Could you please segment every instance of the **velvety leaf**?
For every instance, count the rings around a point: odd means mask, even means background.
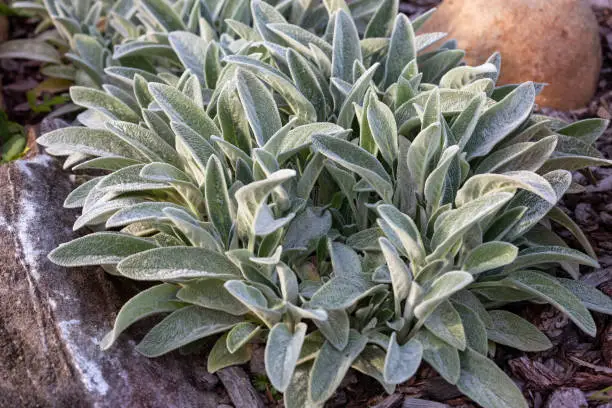
[[[569,248],[558,246],[539,246],[528,248],[521,251],[515,261],[505,269],[512,270],[526,269],[532,266],[548,263],[572,262],[597,268],[599,268],[599,263],[594,259],[579,251]]]
[[[341,10],[336,15],[333,43],[332,64],[332,77],[336,77],[348,82],[352,82],[352,70],[354,61],[362,61],[362,56],[357,29],[351,17],[345,11]]]
[[[246,314],[249,310],[225,289],[224,285],[225,281],[220,279],[196,279],[184,283],[176,295],[181,301],[204,307],[210,309],[223,311],[236,316],[240,316]]]
[[[453,303],[453,306],[458,313],[461,319],[461,325],[463,326],[465,334],[467,346],[483,355],[487,355],[488,349],[488,340],[486,327],[484,322],[482,321],[477,312],[462,304],[458,303]]]
[[[49,63],[61,64],[61,56],[55,47],[45,42],[32,39],[19,39],[3,42],[0,46],[0,59],[4,58],[17,59],[26,59]]]
[[[344,310],[341,309],[337,310],[327,310],[328,319],[322,321],[314,320],[314,323],[321,332],[327,341],[333,345],[337,350],[343,350],[347,345],[349,338],[350,323],[348,313]]]
[[[403,345],[399,345],[397,341],[396,333],[392,332],[385,360],[384,371],[384,380],[391,384],[400,384],[411,378],[416,372],[421,362],[423,351],[423,347],[418,340],[412,339]]]
[[[497,343],[512,347],[523,351],[532,352],[538,352],[546,350],[552,347],[552,344],[546,336],[532,324],[513,313],[501,310],[488,311],[492,319],[492,324],[487,327],[487,335],[489,339]]]
[[[435,250],[431,257],[442,254],[452,245],[470,228],[484,218],[496,213],[498,210],[512,198],[512,194],[503,192],[491,193],[484,197],[482,197],[470,202],[459,209],[448,211],[436,220],[435,227],[435,231],[431,241],[431,245]]]
[[[422,130],[413,141],[408,150],[408,166],[411,176],[415,180],[419,192],[423,192],[426,180],[429,175],[428,170],[434,157],[441,147],[442,137],[441,127],[439,121]]]
[[[393,112],[385,104],[381,102],[375,97],[371,97],[367,110],[367,117],[372,136],[387,163],[392,167],[399,154],[399,149],[397,127]]]
[[[132,146],[125,142],[110,131],[99,129],[93,129],[81,127],[68,127],[55,130],[45,134],[36,140],[42,146],[65,150],[69,152],[76,151],[93,156],[108,157],[122,157],[135,159],[139,161],[145,159],[140,152]]]
[[[502,100],[482,114],[473,133],[465,147],[468,160],[478,157],[484,156],[492,150],[494,146],[505,138],[523,123],[531,113],[534,105],[536,95],[534,84],[530,82],[527,82],[518,87]]]
[[[117,267],[122,275],[135,280],[168,280],[172,279],[206,277],[225,279],[231,279],[241,275],[240,270],[223,255],[207,249],[194,247],[165,247],[138,253],[123,260]]]
[[[385,74],[384,87],[385,89],[397,81],[405,66],[411,61],[416,58],[417,50],[415,39],[415,34],[412,25],[407,17],[403,14],[398,14],[395,21],[393,29],[385,66]]]
[[[243,322],[236,325],[228,332],[226,340],[226,346],[228,350],[232,353],[249,343],[250,340],[254,338],[259,334],[262,327],[249,322]]]
[[[101,349],[105,350],[111,347],[121,333],[134,323],[147,317],[157,314],[176,311],[186,305],[177,300],[175,296],[179,286],[164,283],[145,290],[139,293],[126,302],[120,310],[117,316],[112,330],[104,336],[100,343]]]
[[[480,174],[472,176],[468,180],[458,192],[455,201],[456,205],[460,207],[473,200],[491,192],[512,191],[518,188],[532,192],[550,203],[555,204],[557,201],[557,196],[555,191],[545,178],[529,171],[516,171],[503,174]]]
[[[231,230],[233,226],[232,205],[227,187],[223,168],[220,160],[215,156],[211,156],[206,166],[205,185],[205,195],[207,211],[210,220],[223,238],[224,242],[228,243]]]
[[[267,342],[265,352],[265,362],[266,372],[271,383],[277,390],[284,392],[290,384],[292,378],[304,339],[307,327],[304,323],[297,323],[293,334],[286,323],[277,323],[270,331]]]
[[[156,101],[168,116],[171,120],[186,125],[192,129],[205,139],[209,139],[213,135],[221,135],[220,131],[204,110],[177,89],[167,85],[155,83],[151,83],[148,88]]]
[[[462,289],[468,285],[473,281],[473,277],[469,273],[461,271],[452,271],[444,274],[435,280],[431,285],[431,287],[422,300],[414,310],[415,316],[420,319],[425,319],[432,313],[435,308],[447,299],[454,293]]]
[[[251,359],[251,349],[246,346],[241,347],[233,352],[230,352],[227,347],[227,340],[228,334],[226,333],[218,339],[210,351],[207,362],[207,371],[212,374],[226,367],[243,364],[247,362]]]
[[[237,299],[246,306],[265,323],[270,327],[271,327],[281,319],[281,313],[279,310],[275,310],[269,307],[268,301],[262,292],[254,286],[246,284],[244,281],[236,280],[225,282],[225,288]]]
[[[341,382],[353,362],[366,346],[367,342],[367,338],[354,330],[351,330],[348,343],[342,351],[338,351],[328,341],[324,344],[316,358],[310,373],[309,388],[309,399],[315,403],[322,403],[331,397]]]
[[[121,233],[109,232],[99,232],[78,238],[67,243],[62,244],[48,255],[49,259],[54,263],[59,265],[69,267],[108,264],[116,264],[120,262],[131,255],[152,249],[156,247],[155,243],[149,240]]]
[[[256,76],[248,71],[239,71],[237,74],[237,88],[247,117],[256,139],[259,146],[263,146],[282,126],[277,106],[271,94]]]
[[[401,258],[391,243],[385,238],[379,238],[379,243],[386,261],[390,274],[394,298],[396,315],[401,313],[400,303],[408,297],[411,284],[413,279],[411,271]]]
[[[313,138],[313,148],[330,159],[358,174],[370,183],[371,186],[377,190],[383,199],[390,200],[392,192],[391,180],[387,172],[377,159],[365,150],[346,141],[331,136],[321,135],[315,135]]]
[[[460,362],[458,350],[437,337],[424,327],[417,334],[415,338],[423,345],[423,359],[435,369],[445,380],[451,384],[455,384],[458,380],[460,375]]]
[[[490,241],[482,244],[470,251],[463,263],[462,269],[474,275],[499,268],[511,264],[516,258],[518,254],[518,248],[509,243],[498,241]]]
[[[468,348],[466,351],[460,353],[461,363],[461,375],[457,382],[457,386],[461,392],[469,397],[482,406],[493,408],[527,408],[527,404],[521,392],[514,382],[490,359]]]
[[[241,318],[219,311],[209,310],[196,306],[188,306],[175,311],[151,329],[138,345],[136,346],[136,350],[147,357],[157,357],[192,342],[211,335],[228,330],[235,325],[241,322]]]
[[[591,315],[582,303],[579,298],[553,278],[540,273],[527,271],[523,271],[514,273],[504,280],[512,287],[525,291],[536,296],[558,308],[566,314],[580,328],[586,333],[592,336],[595,336],[597,329],[594,321]]]
[[[429,306],[434,308],[424,322],[425,327],[431,332],[451,346],[459,350],[465,350],[467,343],[466,336],[461,317],[449,301],[443,300],[436,306]],[[421,303],[419,307],[423,308]]]
[[[608,296],[594,287],[583,282],[564,278],[556,278],[560,283],[582,301],[582,302],[587,309],[610,315],[612,314],[612,299]]]

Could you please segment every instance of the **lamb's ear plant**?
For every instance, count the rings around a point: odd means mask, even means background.
[[[378,380],[388,393],[414,375],[423,360],[480,405],[497,408],[527,406],[519,389],[491,359],[496,343],[529,352],[546,350],[553,345],[534,325],[503,308],[512,302],[547,302],[560,309],[587,334],[595,336],[596,326],[588,309],[612,314],[612,300],[579,280],[580,267],[598,267],[593,250],[579,227],[556,205],[567,190],[578,191],[568,171],[609,163],[592,146],[608,124],[596,119],[568,124],[533,114],[537,83],[495,87],[501,62],[498,54],[476,68],[459,64],[463,55],[451,41],[425,54],[425,50],[443,38],[440,34],[414,34],[427,16],[413,21],[397,13],[398,1],[337,2],[230,2],[237,8],[214,9],[219,26],[229,30],[219,36],[189,33],[176,19],[166,19],[165,47],[144,46],[147,61],[164,69],[148,71],[137,65],[106,68],[114,86],[71,88],[73,101],[87,110],[78,117],[83,125],[56,130],[38,139],[49,153],[67,157],[66,168],[106,170],[107,175],[93,177],[67,196],[65,207],[83,207],[74,229],[89,227],[96,232],[60,246],[48,257],[63,266],[101,265],[108,273],[156,284],[127,301],[101,345],[106,349],[134,322],[152,315],[166,315],[139,343],[136,350],[152,358],[180,348],[192,351],[204,338],[215,336],[208,360],[209,372],[249,361],[253,343],[265,342],[265,369],[272,385],[283,394],[286,407],[320,407],[331,397],[351,367]],[[553,222],[572,232],[583,251],[570,248],[552,228]],[[209,20],[202,8],[199,21]]]

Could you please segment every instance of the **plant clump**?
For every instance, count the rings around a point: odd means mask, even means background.
[[[114,47],[100,67],[98,85],[71,87],[72,102],[84,108],[75,126],[52,131],[38,139],[51,155],[67,156],[65,166],[74,170],[103,169],[67,196],[65,207],[83,209],[73,228],[97,231],[58,247],[48,257],[63,266],[101,265],[109,274],[156,283],[125,303],[101,347],[107,349],[135,321],[157,314],[165,314],[135,348],[151,358],[182,348],[194,349],[204,337],[216,336],[207,361],[210,372],[251,359],[251,342],[265,342],[265,371],[287,407],[320,407],[331,397],[350,368],[375,378],[388,393],[414,375],[422,361],[429,363],[443,378],[479,404],[488,407],[527,407],[520,390],[491,359],[497,344],[532,352],[551,348],[551,342],[535,326],[504,307],[518,301],[547,302],[560,309],[584,332],[593,336],[597,329],[589,310],[612,314],[612,300],[579,280],[581,266],[598,267],[594,252],[583,232],[557,205],[564,193],[578,191],[569,171],[610,163],[592,146],[608,124],[596,119],[569,124],[532,113],[540,85],[532,83],[496,87],[502,59],[496,53],[480,67],[462,65],[463,52],[439,33],[417,35],[428,14],[411,21],[398,12],[398,0],[330,1],[187,1],[141,0],[124,19],[131,31],[108,25],[110,44],[88,36],[92,49]],[[582,251],[570,248],[552,228],[553,223],[568,229],[582,246]]]

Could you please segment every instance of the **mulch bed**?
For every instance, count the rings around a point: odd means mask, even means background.
[[[550,337],[555,347],[543,353],[523,353],[499,347],[495,359],[520,385],[533,408],[577,407],[583,406],[612,408],[612,319],[595,312],[598,329],[598,338],[591,338],[581,333],[565,316],[549,306],[525,305],[519,312],[535,324]],[[607,294],[612,296],[612,168],[599,168],[575,174],[575,180],[586,188],[584,193],[567,196],[561,207],[588,233],[603,269],[585,274],[582,279],[596,285]],[[419,398],[439,401],[453,407],[470,407],[474,406],[453,387],[441,380],[433,370],[424,365],[414,379],[398,388],[397,393],[387,397],[376,382],[359,374],[350,373],[345,380],[342,388],[327,407],[354,407],[375,406],[382,408],[411,407],[409,398]],[[543,109],[544,113],[571,121],[592,117],[612,118],[612,0],[591,0],[599,22],[604,58],[597,94],[586,108],[568,112]],[[35,87],[43,78],[38,72],[39,64],[35,62],[7,60],[0,60],[0,109],[4,109],[12,120],[24,124],[34,124],[41,120],[41,115],[32,113],[28,108],[24,92]],[[402,11],[409,15],[418,15],[438,4],[440,0],[410,0],[401,5]],[[10,38],[26,38],[32,31],[35,22],[11,17]],[[612,128],[608,130],[598,143],[598,147],[607,158],[612,158]],[[276,401],[277,397],[269,390],[262,390],[262,396],[269,406],[280,406]],[[260,360],[256,357],[249,368],[253,375],[261,371]]]

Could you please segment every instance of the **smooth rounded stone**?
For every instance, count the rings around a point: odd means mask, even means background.
[[[537,98],[537,103],[542,106],[565,110],[575,109],[585,106],[595,94],[602,62],[602,54],[597,20],[587,0],[445,0],[423,28],[421,32],[448,32],[450,38],[457,39],[459,48],[466,50],[466,62],[470,65],[480,65],[497,50],[502,54],[502,66],[499,84],[508,84],[532,81],[549,84]]]
[[[202,384],[205,356],[184,356],[174,353],[155,359],[148,359],[134,351],[135,342],[143,335],[143,330],[133,329],[123,335],[111,349],[103,352],[99,346],[100,340],[112,326],[113,321],[122,304],[134,294],[134,287],[121,280],[110,278],[99,268],[64,268],[51,264],[46,255],[59,244],[77,237],[72,228],[77,211],[62,209],[62,202],[74,186],[68,173],[62,171],[59,162],[43,153],[26,159],[0,166],[0,285],[0,407],[191,407],[214,408],[224,399],[222,387],[206,387]]]

